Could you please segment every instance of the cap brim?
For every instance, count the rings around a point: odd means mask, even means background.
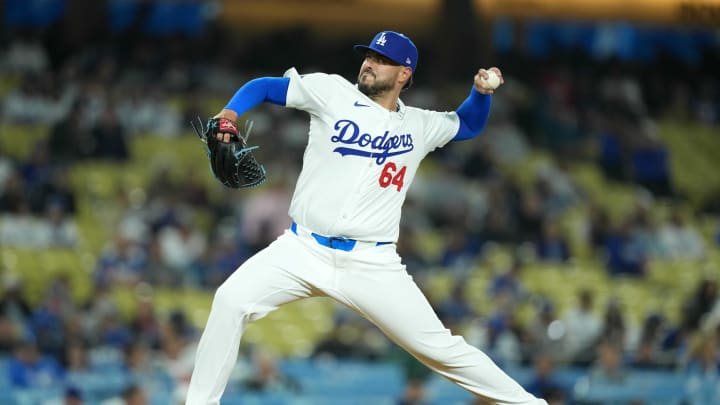
[[[364,45],[354,45],[353,48],[357,53],[362,53],[366,52],[372,49],[368,46]]]
[[[397,64],[402,66],[406,66],[393,59],[392,57],[385,53],[377,49],[374,49],[368,46],[364,45],[356,45],[353,47],[355,51],[361,54],[362,54],[368,51],[372,51],[383,56],[384,56]]]

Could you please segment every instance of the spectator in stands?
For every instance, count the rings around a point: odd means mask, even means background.
[[[464,156],[463,162],[461,168],[463,175],[467,177],[480,180],[489,178],[496,175],[495,159],[496,159],[492,149],[489,147],[488,142],[483,142],[482,140],[479,142],[475,142],[467,147],[471,148],[468,154]],[[489,125],[486,131],[492,129]],[[482,139],[490,139],[489,136]]]
[[[131,384],[124,389],[119,397],[115,397],[102,401],[99,405],[148,405],[148,401],[147,396],[144,390],[140,385]]]
[[[182,186],[179,191],[181,200],[192,207],[200,209],[206,209],[214,202],[210,202],[208,186],[204,183],[205,177],[204,178],[205,173],[202,173],[188,166],[182,175]]]
[[[148,403],[147,397],[145,392],[140,386],[132,385],[124,390],[122,397],[125,402],[125,405],[147,405]]]
[[[10,273],[3,274],[3,292],[0,299],[0,312],[12,322],[22,329],[21,331],[25,332],[24,328],[32,315],[32,307],[22,292],[23,290],[23,285],[19,277]]]
[[[79,232],[74,221],[67,217],[64,205],[58,201],[49,201],[47,205],[46,215],[39,224],[39,233],[40,231],[43,246],[49,247],[68,248],[76,246],[79,240]]]
[[[263,392],[300,392],[301,388],[298,382],[291,377],[283,374],[277,367],[277,361],[269,352],[261,350],[257,350],[253,353],[252,360],[253,371],[242,383],[243,387],[248,391]]]
[[[0,225],[0,245],[29,248],[46,248],[45,232],[42,232],[40,219],[32,215],[29,204],[25,201],[22,201],[15,212],[3,215]]]
[[[45,208],[45,202],[46,192],[53,179],[55,168],[51,165],[49,152],[45,141],[37,141],[33,147],[30,156],[19,164],[19,169],[25,181],[27,187],[28,199],[32,212],[36,214],[42,213]]]
[[[572,72],[567,68],[559,66],[547,73],[541,78],[543,90],[537,101],[535,122],[537,127],[536,133],[542,137],[542,145],[550,148],[565,155],[573,155],[582,136],[579,126],[577,109],[577,105],[573,102],[574,84]]]
[[[520,200],[517,215],[518,226],[523,235],[523,239],[534,242],[540,239],[543,227],[544,215],[543,201],[539,192],[534,188],[530,188],[521,192]]]
[[[713,331],[709,333],[702,333],[695,335],[691,343],[690,348],[686,362],[685,370],[687,377],[688,395],[692,404],[715,404],[720,398],[720,391],[717,390],[720,385],[720,358],[718,346],[720,338],[717,331]]]
[[[674,367],[675,363],[674,356],[669,356],[668,353],[663,351],[661,345],[664,334],[664,327],[665,321],[661,315],[657,314],[651,314],[646,318],[642,328],[637,346],[634,348],[631,359],[631,365],[635,368],[644,368],[655,369],[664,368],[668,369]]]
[[[97,331],[98,335],[98,344],[101,346],[106,346],[115,350],[119,350],[129,344],[134,338],[128,326],[121,317],[120,314],[114,311],[107,312],[100,318]]]
[[[404,389],[401,397],[397,400],[396,405],[422,405],[427,403],[426,398],[423,381],[419,379],[410,379],[407,383]]]
[[[607,241],[611,234],[611,222],[607,211],[602,207],[595,205],[590,205],[589,214],[588,234],[587,238],[594,251],[597,251],[606,247]]]
[[[627,383],[629,375],[629,371],[623,363],[623,352],[622,347],[608,341],[600,344],[597,348],[597,359],[593,365],[589,372],[590,384],[598,384],[623,385]]]
[[[210,244],[214,248],[207,251],[201,260],[205,268],[202,271],[202,282],[204,286],[218,286],[235,271],[237,263],[243,262],[249,256],[242,242],[238,236],[237,228],[231,222],[235,221],[226,221],[215,228],[213,239]]]
[[[62,117],[65,112],[63,103],[59,103],[51,98],[46,85],[51,74],[49,71],[36,74],[24,74],[18,87],[12,90],[5,96],[2,114],[4,121],[13,123],[32,124],[51,124]]]
[[[684,217],[680,212],[676,210],[672,214],[669,222],[664,224],[660,229],[659,236],[660,243],[667,257],[673,259],[678,259],[682,258],[691,259],[699,259],[703,257],[705,253],[705,244],[702,236],[692,225],[688,224]]]
[[[710,331],[695,335],[692,341],[685,366],[687,373],[698,375],[712,376],[717,379],[720,378],[720,350],[718,346],[720,337],[717,331]]]
[[[1,202],[3,197],[7,180],[15,170],[15,161],[11,158],[3,154],[0,154],[0,200]],[[0,204],[0,212],[3,211],[1,203]],[[1,109],[1,103],[0,106]]]
[[[520,193],[516,186],[511,184],[503,179],[497,179],[490,182],[488,186],[488,192],[487,199],[488,209],[484,218],[484,223],[480,234],[481,242],[492,241],[500,243],[514,242],[518,242],[517,227],[515,221],[515,215],[520,199]]]
[[[545,398],[546,402],[548,402],[548,405],[568,405],[570,400],[569,396],[567,395],[565,390],[557,389],[558,390],[553,390],[549,392]],[[634,404],[637,405],[644,405],[642,404]],[[629,403],[628,405],[634,405]]]
[[[347,327],[343,327],[336,322],[334,327],[327,336],[319,340],[315,346],[311,357],[315,359],[344,359],[354,357],[358,352],[357,348],[354,344],[355,340],[351,334],[345,333],[350,329]]]
[[[63,366],[65,370],[65,384],[72,386],[82,387],[85,382],[92,378],[93,374],[98,371],[91,368],[89,358],[88,349],[82,342],[70,342],[67,346],[63,362]]]
[[[11,171],[6,178],[2,192],[0,195],[0,213],[17,213],[25,205],[29,210],[29,202],[27,199],[27,195],[29,192],[27,185],[19,170],[15,171]]]
[[[571,255],[570,254],[569,244],[561,233],[560,226],[557,222],[551,219],[547,219],[543,224],[542,231],[540,237],[536,242],[536,252],[539,259],[544,261],[557,262],[565,262],[569,260]]]
[[[95,284],[101,286],[110,286],[116,284],[134,284],[143,278],[145,267],[147,260],[146,252],[136,243],[123,235],[116,235],[114,242],[105,248],[101,254],[98,260],[95,271]]]
[[[564,336],[566,332],[556,312],[555,305],[548,299],[542,299],[535,303],[536,315],[531,321],[528,330],[528,339],[527,344],[530,353],[545,353],[556,361],[562,360],[564,353]]]
[[[140,383],[146,378],[152,376],[152,363],[148,357],[150,349],[145,342],[138,340],[132,340],[123,349],[123,366],[125,370],[135,382]]]
[[[81,392],[78,388],[70,387],[65,390],[64,397],[64,401],[62,405],[84,405],[83,397]]]
[[[66,341],[71,342],[77,342],[84,345],[89,348],[91,341],[85,334],[86,332],[83,327],[83,312],[79,307],[75,312],[71,314],[64,319],[64,326]]]
[[[478,178],[482,176],[492,176],[498,169],[497,165],[510,165],[519,164],[528,158],[530,151],[526,133],[517,124],[515,108],[509,98],[518,93],[512,91],[496,96],[493,101],[493,113],[485,130],[487,135],[474,145],[481,151],[486,150],[487,156],[486,160],[491,166],[487,167],[487,173],[476,173],[478,176],[465,172],[470,178]],[[471,155],[470,160],[476,157]]]
[[[692,115],[698,122],[709,127],[716,127],[720,122],[720,99],[718,91],[718,82],[716,78],[712,77],[706,77],[702,79],[703,85],[700,86],[697,96],[691,101]]]
[[[628,215],[627,219],[631,225],[631,234],[632,238],[648,258],[663,256],[663,250],[658,237],[658,229],[657,222],[651,216],[650,210],[651,202],[643,198],[639,198],[634,211]]]
[[[661,197],[671,197],[675,194],[673,185],[671,180],[669,151],[666,146],[657,140],[647,137],[643,142],[633,148],[631,157],[634,177],[634,181],[645,187],[655,195]]]
[[[629,360],[630,362],[630,366],[635,369],[651,369],[660,368],[660,365],[656,362],[657,354],[655,350],[654,343],[648,338],[644,336],[641,336],[640,340],[633,351],[632,356]]]
[[[73,106],[69,113],[65,118],[58,122],[51,128],[49,138],[49,152],[55,163],[71,163],[78,160],[84,159],[92,155],[94,144],[91,134],[84,120],[82,106],[78,103]]]
[[[162,325],[162,336],[159,360],[161,365],[171,377],[176,387],[183,392],[186,391],[189,382],[193,367],[196,349],[196,342],[184,313],[180,312],[173,312],[169,320]]]
[[[47,354],[53,355],[57,359],[62,359],[65,353],[67,342],[64,325],[66,320],[70,318],[76,311],[69,278],[65,275],[58,275],[51,280],[42,298],[41,304],[34,311],[32,317],[32,328],[35,339],[40,350]]]
[[[449,296],[437,305],[436,311],[446,327],[454,332],[459,334],[457,328],[474,315],[474,313],[467,299],[467,285],[466,281],[462,279],[458,279],[455,283]]]
[[[16,344],[20,341],[22,329],[17,326],[8,316],[1,312],[0,313],[0,357],[7,357],[12,354]]]
[[[528,293],[522,282],[523,262],[517,257],[515,257],[507,270],[494,276],[490,284],[489,291],[490,295],[494,297],[503,294],[507,294],[515,303],[519,304],[527,297]]]
[[[146,245],[146,251],[147,257],[143,279],[152,285],[172,288],[176,288],[182,285],[182,275],[167,266],[164,262],[157,238],[151,238]],[[210,276],[209,268],[206,277]]]
[[[555,362],[551,356],[545,353],[538,353],[533,359],[532,363],[533,369],[533,375],[529,382],[524,387],[532,394],[539,398],[546,398],[556,396],[564,390],[556,375]]]
[[[126,161],[129,157],[129,152],[126,139],[126,133],[125,129],[119,121],[112,106],[106,106],[99,121],[91,130],[94,148],[92,152],[92,157],[121,162]]]
[[[377,332],[373,325],[353,312],[344,309],[335,314],[335,327],[328,336],[317,343],[312,354],[312,358],[325,359],[351,359],[376,360],[388,353],[387,341],[382,334]],[[403,356],[404,351],[400,350],[399,356]],[[427,372],[428,369],[419,363]]]
[[[0,65],[0,71],[11,73],[24,73],[28,72],[38,74],[47,71],[50,64],[50,59],[46,48],[41,40],[41,36],[33,33],[31,30],[24,30],[11,37],[12,41],[7,46],[2,58],[2,62]]]
[[[43,199],[44,203],[43,207],[46,208],[49,203],[59,204],[67,215],[74,216],[77,212],[76,191],[71,182],[71,176],[67,167],[53,167],[50,181],[42,191]]]
[[[34,389],[48,389],[57,388],[63,382],[64,376],[64,371],[58,362],[51,357],[45,355],[39,351],[33,337],[27,337],[16,346],[13,358],[10,361],[8,367],[9,379],[11,386],[15,388]]]
[[[469,233],[465,226],[459,225],[451,225],[444,230],[445,236],[443,249],[441,254],[440,263],[441,266],[455,271],[458,277],[463,276],[472,269],[472,264],[480,253],[481,243]]]
[[[162,325],[159,319],[156,311],[155,304],[151,297],[146,297],[140,296],[137,300],[137,306],[130,322],[130,328],[134,337],[133,340],[154,349],[159,349],[161,345],[162,329]]]
[[[580,191],[562,161],[558,165],[550,164],[541,165],[537,168],[535,188],[543,201],[543,210],[546,216],[554,217],[559,215],[579,201],[581,196]]]
[[[605,242],[606,266],[610,275],[615,276],[623,275],[637,277],[641,277],[645,275],[646,269],[647,254],[641,241],[637,239],[633,233],[632,224],[630,221],[625,221],[616,229],[612,231]]]
[[[169,137],[177,137],[181,132],[181,114],[169,105],[167,98],[160,86],[149,84],[145,86],[136,86],[130,89],[127,96],[120,100],[117,106],[117,112],[123,126],[132,134],[148,134]]]
[[[563,318],[567,332],[565,338],[565,344],[568,361],[575,364],[588,365],[591,361],[593,356],[592,349],[599,338],[602,326],[602,320],[594,313],[594,294],[592,290],[586,289],[581,289],[577,294],[577,305],[571,308]]]
[[[156,360],[154,356],[155,351],[144,343],[140,341],[131,341],[124,347],[123,356],[122,371],[129,380],[131,384],[140,386],[146,392],[170,392],[175,389],[175,383],[164,368]]]
[[[599,158],[599,164],[605,176],[610,179],[620,181],[625,181],[629,178],[626,160],[626,148],[624,139],[622,135],[622,124],[609,115],[602,120],[606,121],[598,136]]]
[[[708,278],[705,278],[699,281],[695,291],[684,305],[683,316],[682,322],[689,330],[698,330],[704,317],[709,313],[720,300],[720,294],[717,280]]]
[[[289,228],[291,221],[288,215],[290,194],[281,181],[266,185],[264,189],[245,198],[240,219],[240,230],[242,239],[247,242],[253,253],[264,247],[282,233]]]
[[[175,273],[185,286],[200,286],[202,275],[193,270],[200,260],[207,247],[207,240],[205,234],[193,227],[192,221],[189,215],[179,215],[175,223],[164,227],[160,230],[157,236],[157,240],[160,256],[162,263]]]
[[[151,164],[148,184],[147,189],[147,198],[149,206],[160,205],[152,211],[161,211],[158,213],[150,213],[156,215],[160,214],[167,210],[166,214],[174,218],[177,209],[173,206],[174,200],[179,193],[181,186],[173,174],[171,164],[165,160],[159,160]],[[158,224],[153,221],[154,228],[163,224]]]
[[[82,305],[76,316],[67,321],[68,333],[72,338],[83,342],[94,348],[101,344],[102,338],[100,334],[101,325],[104,319],[108,316],[112,316],[119,311],[118,305],[112,296],[110,288],[99,285],[94,287],[93,292]]]
[[[401,224],[401,231],[404,236],[397,241],[397,251],[401,256],[408,272],[412,274],[419,274],[425,272],[429,266],[429,262],[421,250],[419,240],[421,231],[415,229],[414,227]]]
[[[43,403],[43,405],[81,405],[85,404],[82,393],[80,389],[74,386],[68,386],[65,390],[61,399],[56,400],[52,400],[48,402]]]
[[[613,345],[621,349],[625,347],[628,332],[625,317],[622,311],[621,306],[617,299],[612,298],[608,300],[603,319],[602,331],[600,334],[603,342]]]

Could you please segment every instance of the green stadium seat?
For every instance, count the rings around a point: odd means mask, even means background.
[[[49,134],[49,127],[41,125],[25,125],[4,123],[0,123],[0,153],[18,159],[23,160],[28,158],[38,141],[47,139]]]

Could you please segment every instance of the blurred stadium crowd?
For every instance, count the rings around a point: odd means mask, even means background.
[[[717,42],[678,54],[661,50],[646,60],[595,54],[548,40],[541,55],[532,49],[498,48],[491,61],[505,71],[506,85],[494,97],[490,121],[481,138],[449,146],[430,155],[409,192],[398,251],[448,327],[464,336],[509,370],[516,370],[528,389],[554,403],[593,403],[592,386],[609,386],[612,394],[631,388],[639,371],[658,371],[657,393],[667,381],[676,382],[673,403],[708,404],[720,402],[720,221],[720,176],[716,175],[720,146],[720,63]],[[348,46],[311,40],[309,32],[294,30],[234,44],[217,52],[217,40],[228,33],[209,29],[202,35],[155,36],[126,30],[120,38],[100,38],[85,46],[60,45],[50,30],[7,28],[0,44],[0,266],[3,284],[0,296],[0,371],[1,403],[34,403],[66,397],[68,403],[170,403],[181,395],[192,369],[195,342],[207,314],[211,292],[244,260],[265,246],[290,225],[287,210],[306,139],[307,117],[293,110],[264,106],[250,113],[270,182],[252,191],[227,191],[211,178],[201,145],[186,124],[196,116],[214,115],[241,84],[257,75],[279,75],[293,64],[303,71],[337,71],[352,81],[358,61]],[[372,326],[347,310],[323,303],[287,308],[285,315],[250,330],[231,390],[303,392],[303,376],[280,372],[283,358],[349,359],[398,364],[404,371],[397,404],[442,403],[427,393],[428,370],[403,355]],[[445,78],[423,73],[404,97],[405,103],[438,110],[453,109],[466,94],[476,65]],[[292,49],[299,35],[306,48]],[[435,44],[420,40],[421,52]],[[421,69],[442,61],[426,59]]]

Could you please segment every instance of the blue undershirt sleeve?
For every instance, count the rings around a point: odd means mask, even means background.
[[[264,77],[254,79],[244,84],[233,96],[225,108],[234,111],[240,116],[257,105],[263,102],[267,102],[278,105],[284,106],[286,102],[290,79],[283,77]]]
[[[482,94],[472,88],[470,94],[456,111],[460,120],[460,126],[456,135],[452,140],[457,141],[471,139],[478,135],[482,131],[486,124],[488,119],[491,105],[491,96]]]

